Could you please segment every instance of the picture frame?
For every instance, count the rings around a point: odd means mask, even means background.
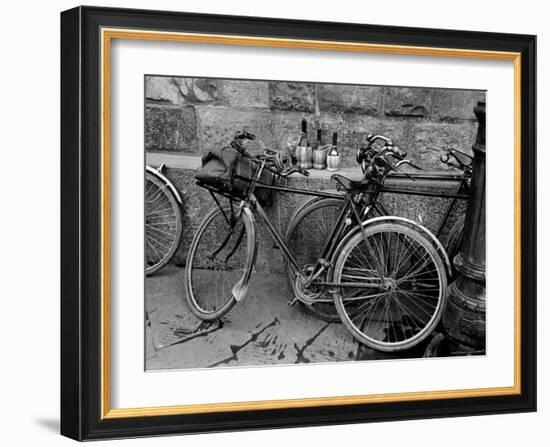
[[[78,7],[61,13],[61,385],[61,434],[81,440],[320,425],[536,411],[536,36],[524,35],[262,18],[91,7]],[[514,230],[515,276],[514,293],[514,386],[380,394],[286,399],[126,408],[112,408],[110,333],[112,329],[110,290],[113,279],[110,267],[111,223],[111,136],[115,130],[111,126],[111,43],[117,39],[138,41],[193,42],[207,45],[224,45],[301,50],[307,49],[406,56],[511,61],[514,68]]]

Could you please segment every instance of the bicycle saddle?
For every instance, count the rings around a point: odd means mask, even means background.
[[[368,182],[361,180],[353,180],[346,177],[340,174],[333,174],[330,179],[339,183],[342,187],[348,191],[353,192],[357,192],[364,191],[368,186]]]

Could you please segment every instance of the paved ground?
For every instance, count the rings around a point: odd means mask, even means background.
[[[183,268],[170,265],[154,276],[146,278],[146,369],[200,368],[221,366],[306,363],[377,359],[386,359],[395,357],[372,350],[357,343],[341,323],[325,323],[307,314],[300,305],[288,306],[289,291],[285,278],[279,275],[254,274],[247,298],[238,304],[219,322],[207,323],[195,317],[185,303],[183,283]],[[402,353],[399,357],[418,357],[423,355],[425,347],[424,343],[412,352]]]

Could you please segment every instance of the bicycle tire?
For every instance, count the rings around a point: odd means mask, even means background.
[[[336,283],[345,283],[361,277],[366,280],[377,274],[378,269],[384,270],[384,279],[379,286],[366,287],[362,284],[359,291],[354,291],[352,287],[340,287],[339,292],[335,294],[335,305],[342,321],[351,334],[360,342],[378,351],[391,352],[409,349],[421,342],[435,329],[441,318],[446,304],[447,275],[444,263],[440,255],[429,240],[418,231],[402,224],[380,222],[365,226],[362,232],[358,232],[345,243],[337,257],[331,280]],[[345,277],[346,281],[342,281],[343,272],[346,265],[349,270]],[[418,275],[410,277],[418,267]],[[420,268],[413,263],[422,261]],[[363,290],[372,290],[370,295]],[[402,339],[397,339],[400,330]],[[361,261],[366,268],[361,267]],[[371,322],[377,325],[371,327]]]
[[[446,241],[445,248],[447,252],[451,265],[454,275],[454,258],[460,251],[462,243],[465,220],[465,215],[463,215],[455,222],[450,231]]]
[[[182,218],[180,206],[174,194],[163,180],[146,171],[145,178],[145,248],[145,275],[149,276],[157,272],[169,263],[174,256],[179,246],[182,235]]]
[[[315,198],[307,201],[296,210],[287,228],[285,235],[285,243],[295,257],[299,264],[304,266],[317,260],[322,241],[326,241],[344,205],[344,200],[329,198]],[[316,295],[313,293],[308,296],[301,296],[308,292],[300,290],[295,271],[288,259],[284,256],[284,268],[289,285],[295,296],[307,312],[327,322],[339,322],[340,318],[333,304],[321,303],[317,305],[305,302],[303,298],[311,298]],[[306,219],[311,218],[314,213],[328,209],[333,210],[325,213],[327,217],[332,217],[331,222],[323,222],[318,228],[316,233],[300,227],[309,225]],[[314,217],[312,221],[318,221]],[[315,250],[311,251],[312,246]]]
[[[185,270],[185,293],[186,301],[193,313],[198,317],[204,320],[217,320],[231,310],[237,301],[234,295],[234,290],[237,285],[242,288],[244,298],[256,256],[255,225],[252,215],[244,211],[239,211],[233,224],[228,221],[230,210],[217,208],[212,211],[205,217],[194,236],[189,249]],[[221,294],[221,305],[208,309],[202,302],[208,300],[210,295],[214,295],[212,299],[217,301]],[[228,264],[229,259],[233,261],[233,265]],[[213,275],[206,272],[219,272]],[[235,271],[234,275],[227,273]],[[207,231],[205,241],[203,237]],[[226,259],[222,260],[225,255]]]

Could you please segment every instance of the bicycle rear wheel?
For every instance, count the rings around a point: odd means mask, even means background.
[[[208,320],[218,319],[228,312],[236,303],[236,296],[245,296],[256,255],[255,232],[253,219],[243,211],[239,210],[232,214],[230,209],[221,209],[217,208],[207,215],[201,224],[194,237],[190,246],[185,269],[185,282],[186,300],[192,312],[201,319]]]
[[[307,201],[295,214],[290,221],[285,237],[285,243],[302,269],[302,273],[307,274],[307,268],[313,268],[321,253],[321,249],[328,239],[337,221],[345,202],[339,199],[326,198]],[[325,291],[312,288],[306,289],[302,287],[295,270],[285,256],[284,263],[287,278],[295,296],[308,312],[321,319],[334,322],[341,321],[334,305],[332,295]]]
[[[457,220],[451,229],[448,237],[445,244],[445,248],[453,269],[453,275],[454,273],[454,260],[455,256],[459,253],[461,248],[463,237],[463,233],[465,221],[465,216],[463,215]]]
[[[408,349],[418,344],[428,336],[437,325],[442,315],[446,302],[447,279],[444,263],[430,241],[417,231],[405,225],[381,222],[366,226],[363,233],[358,232],[345,244],[337,258],[333,274],[333,281],[344,285],[335,296],[336,307],[344,324],[357,340],[374,349],[388,352]]]
[[[179,205],[173,194],[167,186],[162,180],[150,173],[146,171],[145,180],[145,271],[146,275],[150,275],[156,272],[166,265],[172,258],[179,246],[182,234],[182,219]]]

